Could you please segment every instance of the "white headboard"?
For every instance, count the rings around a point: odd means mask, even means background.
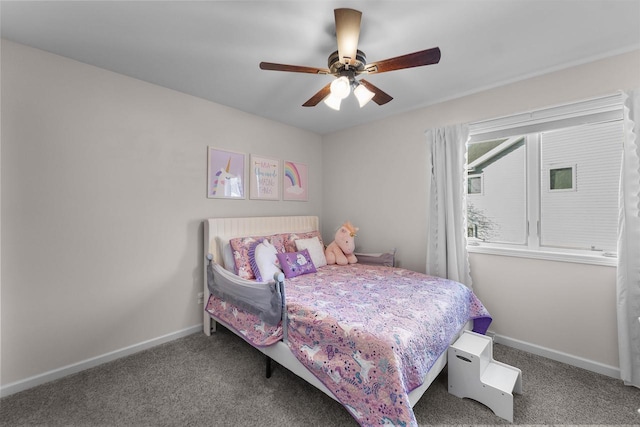
[[[222,245],[227,242],[232,238],[259,235],[267,235],[279,233],[292,232],[300,233],[319,230],[319,220],[317,216],[280,216],[276,217],[251,217],[229,218],[210,218],[205,220],[204,225],[204,253],[205,259],[210,252],[216,263],[222,264]]]

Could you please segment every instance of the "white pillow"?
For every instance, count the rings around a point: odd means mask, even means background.
[[[222,251],[222,264],[225,269],[235,274],[236,274],[235,261],[233,254],[233,251],[231,247],[228,239],[226,240],[217,238],[219,243],[219,247]]]
[[[251,247],[248,252],[250,264],[252,268],[256,280],[262,282],[269,282],[274,280],[274,274],[282,272],[277,259],[277,250],[266,238],[260,243],[258,243]]]
[[[219,255],[222,262],[219,263],[224,267],[224,269],[236,274],[236,264],[233,258],[233,250],[229,244],[229,240],[222,237],[215,237],[218,242],[218,250],[220,251]]]
[[[295,241],[298,252],[307,248],[313,263],[316,268],[321,267],[327,265],[327,263],[323,246],[320,242],[319,238],[316,235],[316,237],[305,239],[298,239]]]

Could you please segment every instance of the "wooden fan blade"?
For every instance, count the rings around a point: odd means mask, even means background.
[[[371,99],[379,105],[383,105],[389,102],[394,98],[389,95],[369,82],[363,79],[359,79],[359,83],[365,87],[376,95]]]
[[[402,69],[422,66],[436,64],[440,61],[441,53],[439,47],[433,48],[408,54],[372,63],[366,65],[365,72],[370,74],[379,73]]]
[[[359,38],[362,12],[353,9],[341,8],[334,10],[337,43],[340,62],[347,65],[352,65],[356,59],[357,49]]]
[[[266,70],[280,71],[295,72],[303,73],[320,74],[329,74],[329,70],[325,68],[320,68],[301,66],[281,64],[266,62],[261,62],[259,65],[261,69]]]
[[[315,106],[330,94],[330,87],[331,83],[328,83],[328,84],[315,94],[307,101],[302,105],[305,107],[311,107]]]

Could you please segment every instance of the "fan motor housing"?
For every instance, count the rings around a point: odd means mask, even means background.
[[[344,64],[340,62],[339,53],[336,51],[330,54],[328,58],[328,67],[331,74],[335,75],[339,75],[348,70],[353,70],[355,74],[363,72],[366,64],[366,56],[364,52],[357,50],[356,57],[348,67]]]

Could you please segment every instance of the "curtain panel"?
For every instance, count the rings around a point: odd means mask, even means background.
[[[640,387],[640,160],[640,141],[638,137],[640,122],[640,90],[624,92],[624,130],[623,153],[620,178],[619,204],[618,251],[617,280],[617,309],[620,374],[625,384]]]
[[[456,125],[426,131],[427,143],[427,168],[430,178],[427,184],[427,249],[426,270],[427,274],[451,279],[472,287],[466,236],[466,146],[469,134],[468,125]]]

